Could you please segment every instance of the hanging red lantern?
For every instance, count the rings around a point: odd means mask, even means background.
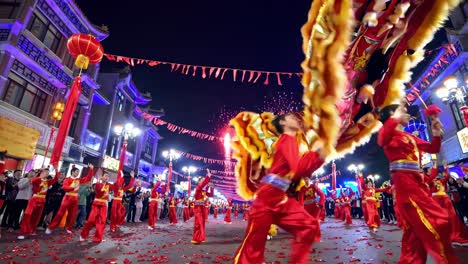
[[[99,63],[102,59],[104,53],[103,48],[99,41],[95,39],[92,35],[84,34],[73,34],[68,40],[67,44],[67,48],[71,56],[75,58],[75,65],[81,69],[87,69],[89,64],[94,64]]]

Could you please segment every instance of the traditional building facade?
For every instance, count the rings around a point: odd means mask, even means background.
[[[109,171],[116,172],[118,166],[119,158],[124,138],[113,131],[116,126],[124,126],[129,123],[140,129],[141,134],[134,138],[128,140],[128,144],[124,169],[126,172],[134,170],[143,181],[150,182],[153,180],[153,175],[161,173],[162,168],[156,165],[156,158],[158,143],[160,137],[155,126],[140,115],[138,110],[150,113],[158,117],[163,116],[163,110],[152,110],[149,105],[152,99],[149,93],[144,94],[139,91],[132,80],[132,75],[128,67],[119,73],[102,73],[99,75],[98,82],[101,86],[100,92],[102,92],[102,101],[110,102],[110,106],[106,106],[105,104],[97,105],[92,109],[92,118],[89,124],[89,128],[102,138],[102,166]]]
[[[58,101],[65,101],[70,86],[78,71],[74,64],[74,60],[69,54],[66,47],[67,40],[72,34],[81,33],[91,34],[100,41],[104,40],[109,35],[106,31],[91,24],[82,12],[72,0],[5,0],[0,2],[0,118],[14,122],[15,128],[20,131],[22,127],[31,128],[39,132],[39,139],[34,150],[34,155],[32,159],[15,156],[9,158],[9,169],[20,168],[18,169],[39,168],[45,158],[45,150],[50,140],[49,156],[56,137],[50,137],[52,127],[59,127],[50,118],[53,104]],[[83,156],[88,155],[100,156],[99,148],[87,142],[95,133],[87,129],[90,114],[94,103],[103,104],[111,104],[101,97],[97,90],[100,88],[96,81],[99,70],[99,65],[92,65],[83,73],[83,91],[71,125],[68,137],[63,152],[64,164],[83,162]]]
[[[446,34],[446,38],[448,45],[435,51],[431,55],[431,61],[425,70],[413,83],[413,88],[416,87],[425,103],[438,105],[443,111],[440,117],[445,129],[439,161],[445,160],[450,163],[457,163],[468,158],[468,130],[464,121],[460,108],[467,105],[468,101],[468,66],[466,61],[468,57],[468,4],[466,0],[461,5],[454,10],[450,16],[450,20],[445,29]],[[418,105],[421,112],[420,116],[426,124],[431,123],[422,113],[424,107],[419,99],[415,98],[414,104]],[[428,137],[431,132],[428,128],[425,132]]]

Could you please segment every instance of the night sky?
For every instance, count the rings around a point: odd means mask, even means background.
[[[93,1],[75,0],[93,24],[109,26],[110,36],[102,42],[106,53],[125,56],[190,64],[285,72],[301,72],[300,64],[304,57],[301,49],[302,41],[300,29],[305,22],[310,5],[310,1],[241,0],[237,1],[125,1],[121,0],[105,1]],[[146,65],[140,65],[132,68],[134,82],[140,91],[150,91],[153,97],[152,108],[157,109],[163,108],[167,114],[163,119],[186,128],[220,136],[230,117],[242,110],[256,111],[296,107],[301,105],[302,87],[298,78],[283,81],[284,86],[278,87],[274,81],[268,85],[233,82],[231,77],[224,80],[204,79],[170,72],[169,66],[150,67]],[[159,150],[171,147],[198,155],[219,159],[223,159],[223,148],[220,142],[212,143],[186,136],[180,136],[161,128],[160,133],[164,138],[160,143]],[[359,149],[354,155],[350,155],[338,163],[338,168],[344,170],[350,162],[362,162],[369,166],[368,172],[389,175],[385,158],[373,139],[369,145]],[[104,58],[101,70],[106,72],[125,67],[123,63],[111,63]],[[191,165],[204,166],[188,160],[181,160],[174,166]]]

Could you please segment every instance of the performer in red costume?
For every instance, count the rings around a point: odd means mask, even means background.
[[[202,243],[206,241],[205,222],[205,213],[206,211],[205,206],[205,202],[207,197],[213,197],[213,191],[211,187],[207,188],[210,190],[208,192],[204,191],[205,186],[207,186],[210,180],[211,174],[207,168],[207,174],[205,178],[197,185],[194,196],[195,202],[194,212],[195,216],[194,223],[194,228],[192,240],[191,242],[194,244],[198,244]]]
[[[116,188],[114,184],[109,184],[108,181],[109,175],[107,172],[103,172],[103,174],[95,185],[94,187],[95,191],[95,198],[92,204],[91,212],[86,223],[81,231],[80,236],[80,241],[84,241],[88,238],[90,230],[94,227],[97,228],[94,235],[93,242],[98,243],[102,242],[107,218],[108,207],[109,191]]]
[[[349,225],[352,224],[351,211],[351,206],[350,201],[351,203],[351,199],[350,197],[355,193],[349,188],[342,189],[340,185],[341,190],[340,193],[342,204],[342,220],[346,222],[345,223]]]
[[[189,203],[190,209],[189,207],[190,218],[194,216],[194,206],[195,204],[193,200],[190,200]]]
[[[273,161],[267,175],[262,178],[262,183],[255,194],[255,199],[252,204],[252,208],[249,213],[249,220],[246,230],[246,235],[234,258],[234,263],[254,264],[263,263],[265,246],[269,230],[272,224],[276,225],[288,231],[294,235],[290,258],[290,263],[308,263],[309,251],[320,227],[317,219],[312,218],[296,199],[289,198],[286,192],[290,187],[291,182],[296,182],[303,178],[308,177],[324,163],[317,152],[308,152],[301,159],[296,135],[302,128],[302,118],[294,113],[290,113],[277,117],[272,123],[281,135],[275,143]]]
[[[224,219],[224,223],[228,224],[232,224],[231,214],[232,212],[232,199],[229,198],[228,200],[228,204],[226,208],[226,211]]]
[[[245,203],[243,206],[243,219],[244,221],[248,221],[249,216],[250,206],[248,203]]]
[[[169,200],[169,216],[170,224],[176,224],[178,223],[177,220],[176,206],[177,202],[174,198],[172,194]]]
[[[218,205],[219,204],[215,203],[213,205],[213,218],[216,219],[217,219],[218,213]]]
[[[451,226],[451,236],[450,236],[452,244],[460,246],[468,246],[468,235],[463,224],[460,220],[456,213],[453,205],[449,197],[446,192],[447,183],[450,177],[448,166],[446,162],[444,162],[444,176],[441,178],[432,179],[430,185],[432,193],[432,197],[440,206],[448,211],[449,217],[449,222]]]
[[[184,208],[183,206],[183,218],[184,222],[186,222],[190,219],[189,202],[187,199],[184,199],[183,204]]]
[[[321,191],[316,184],[311,184],[311,178],[305,178],[306,184],[299,192],[299,203],[304,206],[305,210],[315,219],[320,219],[320,209],[318,199],[323,199],[324,195]],[[321,236],[320,229],[319,229],[313,242],[320,242]]]
[[[239,205],[237,204],[235,204],[234,209],[234,215],[235,219],[238,219],[239,209]]]
[[[46,179],[49,175],[49,168],[46,168],[39,172],[39,176],[31,179],[33,195],[28,202],[21,224],[20,236],[18,236],[18,239],[24,239],[26,235],[30,235],[35,233],[37,227],[41,219],[42,213],[46,202],[45,198],[49,187],[57,182],[59,178],[59,172],[55,170],[55,177],[51,179]],[[50,170],[53,172],[53,169]]]
[[[148,211],[148,229],[150,230],[154,230],[156,224],[158,212],[158,206],[159,194],[157,189],[158,189],[161,184],[161,182],[159,176],[156,177],[157,182],[153,183],[153,186],[151,190],[151,194],[149,206]]]
[[[375,195],[376,192],[386,192],[390,190],[391,186],[386,188],[382,188],[376,189],[373,182],[370,178],[367,180],[367,185],[362,174],[358,174],[356,177],[358,181],[358,185],[360,186],[361,190],[363,190],[362,197],[366,202],[364,206],[366,206],[367,218],[366,222],[369,228],[373,232],[377,232],[377,231],[381,224],[380,217],[377,207],[377,201]]]
[[[320,217],[320,208],[319,201],[324,199],[325,196],[321,190],[319,189],[317,184],[312,184],[310,178],[306,178],[306,186],[302,187],[299,193],[299,203],[304,206],[305,210],[312,216],[317,219]]]
[[[126,213],[125,207],[123,206],[122,201],[123,194],[131,188],[133,187],[134,179],[134,171],[130,172],[130,176],[131,176],[130,180],[128,184],[124,186],[123,171],[120,171],[117,175],[116,183],[113,185],[115,186],[114,193],[114,198],[112,204],[111,212],[110,227],[111,232],[115,232],[117,227],[118,226],[124,224]]]
[[[336,190],[328,190],[328,194],[329,193],[331,198],[333,199],[335,207],[334,208],[334,215],[335,219],[340,220],[341,218],[341,200],[336,195]]]
[[[47,234],[51,234],[52,230],[58,226],[61,222],[66,212],[67,214],[66,225],[65,225],[67,233],[71,234],[74,222],[76,218],[78,207],[78,192],[80,185],[89,182],[93,178],[94,174],[94,167],[92,164],[88,164],[88,173],[86,177],[80,178],[80,172],[78,168],[73,167],[71,170],[71,177],[66,178],[63,182],[62,188],[65,192],[60,208],[52,221],[47,228],[45,232]]]
[[[391,105],[381,110],[381,120],[384,124],[378,135],[378,144],[383,148],[389,162],[392,180],[396,193],[396,207],[399,213],[399,224],[403,226],[402,249],[399,263],[425,263],[428,252],[436,263],[459,263],[450,243],[450,224],[447,212],[432,200],[425,190],[424,178],[421,172],[421,162],[422,152],[431,153],[438,153],[440,149],[441,139],[443,132],[441,124],[437,117],[432,117],[432,127],[433,142],[430,143],[403,131],[403,127],[408,124],[410,117],[404,106]]]

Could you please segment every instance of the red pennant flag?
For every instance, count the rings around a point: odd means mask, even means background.
[[[216,68],[211,67],[209,71],[209,77],[211,78],[212,75],[215,69]]]
[[[151,61],[147,64],[152,67],[155,66],[159,65],[161,63],[156,61],[155,61]]]
[[[254,71],[250,71],[250,75],[248,81],[249,82],[251,82],[254,76],[255,71],[254,73]]]
[[[260,77],[262,73],[263,72],[257,72],[258,74],[255,80],[254,79],[254,83],[256,83]]]
[[[202,67],[202,78],[205,79],[206,77],[206,67]]]
[[[180,67],[182,65],[178,64],[177,64],[175,70],[176,72]]]
[[[116,60],[115,56],[107,54],[105,54],[106,58],[111,61],[115,61]]]
[[[234,69],[233,72],[233,77],[234,83],[236,81],[237,69]]]
[[[218,78],[219,74],[220,74],[221,68],[217,68],[215,75],[215,78]]]
[[[186,65],[182,65],[182,68],[181,73],[184,74],[185,73]]]
[[[131,58],[126,57],[122,57],[123,61],[130,65],[131,64],[130,59]]]
[[[175,68],[175,64],[173,63],[171,63],[171,72],[173,72]]]
[[[281,81],[280,73],[276,73],[278,84],[280,86],[282,86],[283,85]]]
[[[193,68],[193,76],[192,74],[193,78],[196,74],[197,66],[193,66],[194,70]]]
[[[224,69],[224,70],[221,76],[221,80],[223,80],[224,76],[228,69]]]
[[[264,80],[264,85],[268,85],[269,83],[269,74],[271,73],[267,72],[265,82]]]
[[[246,72],[247,71],[243,70],[242,77],[241,83],[242,82],[244,82],[244,80]]]

